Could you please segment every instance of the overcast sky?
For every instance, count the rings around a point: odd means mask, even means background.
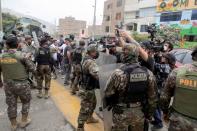
[[[66,16],[72,16],[76,18],[76,19],[85,20],[87,21],[88,25],[92,24],[93,22],[93,14],[94,10],[93,6],[94,4],[94,0],[2,0],[2,7],[4,8],[8,8],[23,14],[34,16],[40,19],[42,19],[49,22],[54,24],[59,18],[63,18]],[[97,0],[97,24],[101,24],[102,20],[104,1],[106,0]]]

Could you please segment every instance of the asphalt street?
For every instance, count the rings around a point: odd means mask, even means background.
[[[32,122],[29,126],[24,129],[22,129],[18,128],[17,131],[74,131],[72,127],[67,121],[61,112],[59,111],[54,102],[51,98],[47,100],[43,99],[38,99],[36,96],[36,90],[32,90],[32,98],[31,105],[30,114],[32,121]],[[10,131],[10,124],[7,115],[7,106],[5,102],[5,98],[4,91],[1,87],[0,89],[0,131]],[[20,121],[21,117],[21,112],[20,114],[21,107],[21,103],[18,103],[18,121]]]
[[[42,99],[38,99],[36,96],[37,92],[36,90],[32,90],[32,99],[31,104],[30,115],[32,119],[32,122],[27,128],[23,129],[18,128],[18,130],[16,131],[74,131],[77,127],[77,118],[79,113],[80,105],[80,98],[76,95],[74,96],[70,94],[70,90],[69,86],[64,86],[63,83],[64,80],[61,75],[59,75],[57,80],[52,80],[51,85],[50,96],[51,96],[48,100]],[[0,131],[10,131],[10,124],[7,115],[7,106],[5,102],[5,97],[3,88],[0,88]],[[96,89],[97,103],[97,107],[94,115],[98,120],[99,118],[99,123],[97,124],[89,124],[85,126],[85,131],[104,131],[102,117],[103,119],[102,113],[97,109],[101,106],[101,102],[100,91]],[[20,112],[21,108],[21,103],[18,103],[18,121],[20,120],[21,116]],[[158,131],[167,131],[166,125],[163,129],[157,130]],[[150,127],[151,129],[151,124]]]

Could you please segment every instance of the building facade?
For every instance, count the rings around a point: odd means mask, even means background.
[[[101,25],[96,25],[95,28],[92,26],[88,26],[87,30],[88,32],[88,36],[90,37],[94,35],[95,36],[103,36],[103,26]]]
[[[128,31],[135,31],[139,33],[145,33],[148,25],[154,24],[156,21],[156,2],[157,4],[156,0],[125,0],[124,15],[124,29],[126,29]]]
[[[86,21],[78,20],[77,20],[73,17],[65,17],[67,18],[59,19],[59,25],[58,29],[59,27],[58,31],[60,35],[64,35],[73,34],[77,36],[79,36],[81,31],[82,30],[86,28]]]
[[[186,29],[193,27],[197,27],[197,0],[185,0],[187,1],[176,0],[176,4],[173,0],[165,1],[160,1],[158,0],[157,7],[157,15],[160,17],[157,17],[157,21],[156,19],[157,24],[162,25],[169,25],[177,28]]]
[[[122,25],[122,24],[124,20],[124,10],[125,0],[107,0],[107,2],[106,0],[104,4],[103,21],[103,30],[105,35],[114,35],[116,26],[118,26]]]

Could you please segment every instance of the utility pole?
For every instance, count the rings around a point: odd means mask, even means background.
[[[95,0],[94,11],[93,25],[93,38],[95,38],[95,34],[96,26],[96,10],[97,4],[97,0]]]
[[[1,0],[0,1],[0,32],[4,32],[3,31],[2,18],[2,9]]]

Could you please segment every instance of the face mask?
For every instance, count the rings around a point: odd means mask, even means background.
[[[168,49],[168,47],[166,46],[164,46],[164,51],[167,51]]]

